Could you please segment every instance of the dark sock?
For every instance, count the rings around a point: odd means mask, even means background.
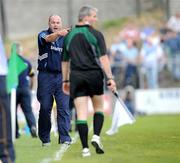
[[[94,129],[94,134],[99,136],[102,128],[103,126],[104,119],[104,115],[103,112],[95,112],[93,121]]]
[[[87,121],[81,120],[77,120],[76,123],[80,138],[81,142],[83,148],[88,148],[88,128]]]

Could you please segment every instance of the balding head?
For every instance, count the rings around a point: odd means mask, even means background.
[[[50,30],[53,32],[60,30],[62,27],[62,21],[60,16],[55,14],[53,16],[52,14],[49,18],[49,22],[48,22]]]

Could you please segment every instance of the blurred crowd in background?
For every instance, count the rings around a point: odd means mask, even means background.
[[[168,87],[174,87],[174,85],[170,82],[177,83],[176,86],[180,83],[180,13],[176,13],[176,15],[174,15],[166,22],[160,27],[156,25],[152,26],[148,25],[148,21],[144,26],[133,23],[129,23],[122,28],[117,35],[114,36],[113,43],[109,46],[108,53],[111,63],[113,75],[114,75],[118,90],[120,91],[121,96],[124,101],[126,105],[133,115],[136,114],[134,102],[135,102],[135,89],[153,89],[162,88],[164,83],[168,82]],[[35,60],[35,66],[38,62]],[[168,72],[168,76],[166,75]],[[164,86],[167,87],[167,85]]]
[[[133,24],[129,24],[122,29],[114,38],[114,42],[109,49],[109,56],[111,61],[113,73],[119,89],[125,88],[127,86],[131,86],[135,89],[141,88],[142,89],[148,88],[151,89],[159,88],[161,74],[165,69],[170,73],[171,77],[175,82],[180,80],[180,13],[176,13],[176,15],[172,16],[165,24],[158,29],[152,26],[139,27]]]
[[[135,109],[135,89],[153,89],[162,88],[164,83],[168,82],[168,87],[172,87],[177,86],[180,81],[180,13],[176,13],[176,14],[172,16],[160,27],[157,25],[148,25],[148,19],[145,25],[138,25],[133,22],[127,24],[114,36],[113,43],[109,46],[108,53],[111,62],[112,70],[119,91],[121,96],[129,110],[134,115],[138,114]],[[36,68],[37,62],[36,58],[32,54],[31,58],[31,62],[35,70]],[[36,89],[36,84],[35,82],[33,90]],[[173,83],[177,83],[178,84],[173,85]],[[35,105],[34,108],[38,108]],[[168,76],[166,75],[168,72]],[[167,85],[164,86],[167,87]],[[70,107],[73,108],[73,106]]]

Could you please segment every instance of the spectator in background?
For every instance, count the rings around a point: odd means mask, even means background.
[[[117,82],[117,87],[120,88],[122,87],[121,82],[123,79],[120,78],[124,78],[122,76],[124,68],[123,56],[122,51],[124,51],[126,47],[125,41],[123,39],[120,35],[114,38],[114,43],[111,45],[110,50],[110,58],[112,70],[112,72],[115,78],[116,84]]]
[[[30,130],[31,136],[34,137],[32,138],[37,137],[36,122],[35,117],[32,110],[31,101],[31,90],[33,86],[34,73],[32,67],[31,63],[26,59],[23,56],[22,52],[22,48],[20,44],[18,43],[16,43],[16,47],[17,53],[22,60],[27,64],[27,68],[19,75],[19,81],[18,86],[16,92],[16,138],[19,138],[20,134],[19,133],[19,129],[17,113],[17,106],[20,105],[25,116],[26,121]]]
[[[122,61],[122,51],[126,48],[125,43],[125,42],[122,38],[118,37],[116,37],[115,36],[114,41],[110,48],[110,58],[111,64],[119,66],[119,65]]]
[[[112,69],[113,75],[114,73],[116,83],[118,88],[121,88],[129,84],[133,85],[135,87],[133,88],[138,88],[139,86],[137,67],[137,62],[136,64],[138,57],[137,58],[138,53],[138,49],[137,46],[140,40],[140,34],[139,30],[135,24],[132,23],[127,25],[119,32],[119,34],[115,37],[114,42],[111,46],[110,49]]]
[[[134,40],[130,37],[128,38],[126,38],[126,48],[122,51],[123,59],[125,63],[125,72],[123,84],[124,87],[128,85],[130,85],[134,87],[135,88],[139,88],[139,81],[138,77],[139,79],[138,68],[138,61],[139,51]]]
[[[143,44],[140,51],[140,55],[142,66],[143,72],[146,76],[147,82],[147,87],[152,89],[154,88],[158,88],[159,86],[158,75],[159,71],[159,67],[161,64],[164,58],[164,52],[160,44],[160,40],[157,34],[153,32],[151,34],[145,37]]]
[[[15,161],[15,153],[13,144],[12,140],[11,121],[10,102],[9,97],[7,93],[6,87],[6,83],[7,67],[7,61],[4,49],[2,40],[0,34],[0,162],[5,163],[14,163]]]
[[[135,24],[131,23],[133,24],[129,24],[125,26],[121,32],[120,32],[124,40],[129,39],[127,38],[131,38],[135,44],[136,43],[139,42],[140,38],[140,32],[138,28]]]
[[[172,30],[179,34],[180,34],[180,12],[177,12],[175,15],[171,16],[167,23],[167,27]]]
[[[180,79],[180,35],[176,35],[178,34],[172,30],[167,30],[167,31],[163,40],[163,42],[164,48],[167,54],[168,54],[168,57],[169,61],[168,59],[169,64],[168,64],[173,78],[175,81],[179,81]]]

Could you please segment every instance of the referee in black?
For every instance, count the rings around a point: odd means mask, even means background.
[[[94,134],[91,140],[91,143],[95,148],[97,154],[103,154],[104,152],[103,147],[100,140],[100,134],[103,124],[104,119],[103,108],[103,78],[104,80],[103,70],[107,80],[108,87],[112,91],[116,91],[116,85],[114,80],[112,74],[109,61],[107,54],[105,42],[102,33],[94,29],[92,26],[97,20],[97,9],[91,6],[85,6],[80,9],[78,18],[79,20],[78,24],[71,31],[65,38],[63,56],[62,60],[63,84],[63,90],[66,94],[70,94],[74,101],[75,106],[77,113],[77,122],[76,122],[82,145],[82,157],[91,156],[88,145],[88,127],[87,123],[88,109],[88,98],[90,97],[92,101],[94,109],[94,118],[93,120]]]

